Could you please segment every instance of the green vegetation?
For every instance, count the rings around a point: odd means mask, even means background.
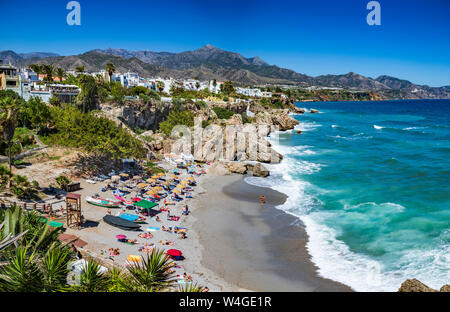
[[[219,119],[228,119],[232,117],[235,113],[227,109],[220,107],[214,107],[213,110],[216,114]]]
[[[148,162],[145,162],[144,166],[147,174],[152,175],[160,173],[165,173],[165,170],[161,168],[156,164],[150,161],[146,161]]]
[[[184,111],[172,110],[165,121],[159,124],[161,132],[163,132],[166,136],[170,136],[171,133],[173,128],[178,125],[183,125],[189,127],[193,127],[194,125],[194,114],[192,111],[182,110]]]
[[[223,83],[220,88],[221,92],[227,95],[229,95],[235,91],[235,89],[232,82],[231,81],[227,81]]]
[[[2,135],[4,140],[8,144],[9,166],[9,171],[11,171],[12,161],[12,155],[11,151],[15,130],[18,124],[18,117],[19,113],[23,110],[24,101],[19,98],[15,97],[4,97],[5,93],[0,96],[0,131]]]
[[[68,185],[71,183],[70,179],[66,176],[65,175],[61,175],[56,178],[56,182],[58,185],[62,190],[66,190]]]
[[[126,157],[144,158],[147,153],[141,142],[130,134],[126,129],[119,127],[112,121],[104,117],[95,116],[94,112],[88,113],[83,113],[74,107],[70,106],[56,107],[51,108],[51,117],[55,130],[49,133],[43,138],[47,143],[70,147],[80,148],[88,152],[101,154],[116,159]]]
[[[3,166],[0,166],[0,189],[3,191],[8,191],[19,198],[26,199],[35,198],[37,194],[39,187],[38,183],[35,181],[29,182],[27,178],[23,176],[19,175],[13,175],[10,170]]]
[[[36,211],[24,211],[18,207],[0,210],[0,260],[2,264],[0,268],[0,291],[5,292],[142,292],[165,291],[179,291],[200,292],[204,288],[196,284],[184,288],[176,287],[176,276],[170,270],[175,263],[166,255],[164,250],[156,250],[144,257],[141,262],[130,265],[127,269],[122,270],[116,267],[103,274],[100,263],[91,259],[87,260],[77,281],[71,273],[70,265],[72,261],[76,260],[76,251],[72,250],[71,246],[59,241],[58,237],[63,228],[51,228]]]

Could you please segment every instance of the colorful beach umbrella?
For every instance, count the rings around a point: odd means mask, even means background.
[[[167,254],[171,256],[181,256],[182,254],[182,252],[176,249],[171,249],[167,251]]]
[[[138,185],[137,183],[137,187],[142,188],[144,188],[148,185],[145,183],[139,183]]]

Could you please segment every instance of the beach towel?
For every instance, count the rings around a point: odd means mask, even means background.
[[[123,202],[126,200],[122,197],[117,195],[114,195],[115,198]]]
[[[149,226],[151,227],[147,228],[147,231],[157,231],[161,229],[157,227],[153,227]]]

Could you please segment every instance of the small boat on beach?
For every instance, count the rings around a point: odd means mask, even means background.
[[[132,231],[136,231],[140,230],[140,225],[135,223],[131,221],[126,220],[120,217],[109,215],[105,215],[103,218],[104,222],[105,222],[111,225],[119,228],[125,230]]]
[[[119,207],[119,203],[110,200],[94,197],[87,196],[85,199],[87,202],[93,205],[110,208],[115,208]]]

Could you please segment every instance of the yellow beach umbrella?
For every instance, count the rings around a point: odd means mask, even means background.
[[[155,195],[157,192],[153,190],[150,190],[145,193],[148,195]]]
[[[177,179],[179,177],[176,175],[171,175],[171,177]]]
[[[137,187],[142,188],[144,188],[148,185],[145,183],[139,183],[138,185],[137,183]]]
[[[128,255],[126,260],[132,262],[141,262],[141,256],[135,255]]]
[[[162,190],[162,187],[158,186],[156,187],[155,187],[152,189],[157,191]]]
[[[156,174],[159,176],[165,176],[165,173],[164,172],[160,172]]]
[[[154,175],[150,177],[153,179],[157,179],[160,177],[158,175]]]
[[[147,179],[146,181],[150,183],[154,183],[157,181],[154,179]]]
[[[190,176],[191,177],[187,177],[186,180],[195,181],[195,179],[194,178]]]

